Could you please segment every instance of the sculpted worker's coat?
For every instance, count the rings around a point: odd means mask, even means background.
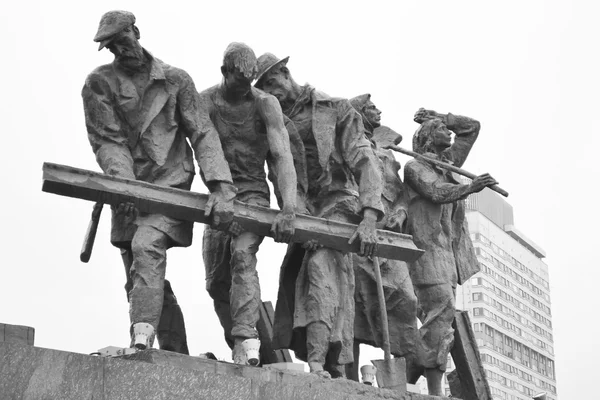
[[[426,252],[412,264],[410,270],[413,284],[417,285],[451,283],[454,288],[457,283],[462,283],[479,270],[478,264],[469,235],[465,212],[464,197],[460,197],[456,185],[460,183],[451,172],[417,159],[411,159],[405,166],[405,183],[408,188],[409,205],[408,210],[408,233],[412,235],[415,244]],[[470,118],[448,114],[446,126],[456,134],[455,143],[443,153],[442,161],[449,162],[458,167],[463,165],[479,133],[480,123]],[[428,157],[437,158],[434,153],[425,153]]]
[[[105,173],[121,177],[140,180],[160,185],[189,190],[194,176],[192,150],[186,141],[189,140],[195,153],[203,178],[208,185],[215,181],[231,182],[231,176],[221,148],[220,141],[213,128],[209,129],[211,121],[201,117],[198,111],[198,96],[191,78],[185,71],[166,64],[143,51],[152,60],[148,84],[140,97],[131,79],[112,63],[98,67],[88,76],[82,92],[88,137],[99,164]],[[192,223],[154,214],[139,216],[134,223],[149,225],[167,234],[173,241],[174,245],[187,246],[191,243]],[[135,228],[130,221],[117,220],[113,217],[112,243],[118,245],[130,241]]]
[[[381,200],[381,193],[382,187],[381,176],[377,167],[378,162],[371,148],[370,142],[364,137],[362,121],[359,115],[351,106],[347,100],[339,98],[333,98],[322,92],[312,89],[311,93],[312,111],[312,128],[316,141],[318,153],[318,160],[323,172],[316,183],[321,190],[316,196],[320,197],[325,196],[329,192],[344,191],[359,197],[360,211],[368,207],[378,211],[382,218],[384,209]],[[355,176],[359,178],[357,183]]]
[[[311,150],[305,149],[309,179],[306,206],[311,215],[347,222],[360,223],[363,208],[367,207],[377,210],[383,217],[383,206],[381,202],[381,177],[376,158],[364,133],[361,118],[345,99],[333,98],[306,85],[302,101],[312,107],[311,120],[297,122],[291,113],[284,111],[295,123],[301,137],[311,130],[315,140],[316,154],[309,155]],[[322,249],[306,254],[300,245],[294,244],[289,247],[282,266],[274,326],[273,344],[275,348],[292,348],[300,359],[306,359],[307,355],[305,327],[316,321],[324,322],[331,330],[330,343],[335,352],[337,365],[352,362],[354,311],[354,273],[350,256],[330,249]],[[316,179],[312,179],[316,168],[321,170]],[[318,165],[311,164],[309,160],[316,160]]]
[[[407,264],[403,261],[379,258],[387,314],[391,353],[395,355],[407,358],[407,364],[413,358],[417,327],[417,301],[409,275]],[[355,314],[354,335],[356,341],[383,349],[383,337],[378,294],[373,262],[365,257],[354,254],[355,280]],[[402,137],[387,127],[382,126],[375,130],[375,135],[365,126],[367,132],[373,144],[373,149],[379,160],[384,185],[383,189],[382,200],[386,212],[383,220],[378,223],[377,229],[388,229],[388,222],[391,216],[407,213],[406,194],[404,185],[398,174],[401,167],[391,151],[384,148],[388,144],[396,144],[401,141]],[[386,131],[388,138],[379,141],[380,137],[377,132]],[[389,136],[394,140],[388,141]]]

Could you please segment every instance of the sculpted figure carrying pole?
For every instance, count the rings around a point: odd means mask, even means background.
[[[351,240],[360,240],[362,255],[371,256],[376,246],[375,224],[383,218],[383,206],[381,202],[382,182],[376,158],[364,133],[361,117],[345,99],[333,98],[308,85],[300,86],[293,79],[286,65],[289,58],[281,60],[269,52],[258,58],[259,72],[255,86],[277,97],[285,114],[295,125],[304,147],[308,185],[307,193],[302,193],[303,203],[299,207],[303,212],[323,218],[360,224]],[[308,362],[311,372],[324,376],[344,376],[343,365],[353,362],[354,292],[354,273],[351,256],[328,248],[320,248],[313,242],[306,251],[299,245],[290,245],[282,267],[274,327],[274,347],[294,349],[297,357]]]
[[[371,100],[370,94],[365,94],[350,99],[351,105],[361,114],[367,138],[371,141],[373,149],[379,160],[384,185],[382,199],[385,212],[385,218],[377,224],[378,229],[384,229],[400,233],[406,233],[407,206],[406,188],[399,176],[400,164],[395,158],[392,151],[384,148],[385,144],[399,144],[403,137],[387,127],[381,127],[381,112]],[[417,301],[409,274],[407,263],[403,261],[379,258],[388,319],[391,352],[394,356],[406,358],[407,378],[413,384],[421,375],[415,372],[415,343],[417,331]],[[381,348],[383,344],[382,322],[380,316],[373,260],[353,254],[356,279],[355,299],[356,312],[354,328],[355,343],[354,352],[355,362],[352,369],[346,371],[351,379],[358,380],[358,370],[359,342]],[[376,128],[385,132],[385,137],[373,136]],[[381,143],[379,139],[385,139],[386,143]]]
[[[251,86],[257,72],[257,59],[251,48],[242,43],[231,43],[225,50],[222,69],[223,82],[200,93],[202,111],[211,119],[219,135],[237,193],[236,199],[245,203],[269,207],[270,193],[265,172],[265,162],[269,160],[269,166],[277,177],[277,185],[282,202],[282,212],[277,216],[272,228],[277,242],[289,242],[294,232],[296,201],[296,175],[287,132],[280,105],[276,98]],[[214,302],[215,310],[225,331],[226,340],[233,349],[234,362],[240,364],[257,364],[257,359],[247,360],[241,345],[244,340],[257,337],[256,324],[259,318],[259,308],[261,304],[260,289],[256,268],[257,262],[256,254],[263,237],[251,232],[244,232],[235,236],[206,227],[204,232],[203,255],[206,272],[206,288]]]
[[[140,33],[132,13],[124,11],[110,11],[103,15],[94,41],[100,43],[99,50],[106,48],[115,56],[113,63],[98,67],[88,76],[82,92],[88,137],[98,163],[105,173],[125,178],[140,180],[160,185],[189,190],[194,176],[193,149],[205,182],[211,193],[205,213],[212,216],[214,226],[226,228],[233,218],[233,200],[235,193],[230,174],[218,137],[209,120],[202,120],[198,107],[198,96],[192,80],[186,72],[166,64],[153,56],[139,44]],[[192,222],[176,220],[162,215],[137,213],[134,204],[126,203],[113,210],[111,239],[121,247],[131,248],[131,260],[130,275],[133,286],[129,292],[132,346],[141,349],[152,346],[162,310],[167,249],[174,246],[188,247],[192,240]]]
[[[466,264],[478,265],[469,235],[465,213],[464,199],[471,194],[498,183],[488,174],[480,175],[469,184],[461,184],[450,172],[419,159],[411,159],[405,166],[405,183],[408,189],[408,233],[412,235],[415,244],[426,252],[418,259],[409,265],[410,273],[418,300],[422,325],[419,331],[417,354],[420,363],[424,368],[430,395],[442,396],[442,378],[446,367],[448,354],[452,347],[454,338],[452,326],[455,310],[455,292],[458,281],[457,269]],[[449,114],[441,114],[421,108],[415,115],[415,121],[422,122],[413,139],[413,151],[462,167],[479,134],[480,126],[479,122],[471,118]],[[456,136],[452,144],[452,131]]]

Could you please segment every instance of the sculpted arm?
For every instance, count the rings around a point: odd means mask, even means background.
[[[455,133],[455,140],[451,147],[445,150],[444,154],[448,159],[452,160],[455,166],[460,167],[463,165],[474,144],[477,139],[480,129],[480,123],[472,118],[456,115],[450,113],[446,114],[441,114],[431,110],[420,108],[415,114],[414,118],[415,122],[421,123],[426,120],[435,119],[440,119],[447,128]]]
[[[468,117],[455,115],[448,113],[450,114],[443,115],[443,120],[447,128],[454,132],[456,136],[453,145],[446,151],[456,167],[460,167],[464,164],[478,136],[480,129],[480,123],[477,121]]]
[[[208,104],[206,101],[201,100],[201,96],[197,92],[191,77],[182,71],[182,80],[180,89],[178,95],[177,101],[182,124],[193,148],[201,173],[202,178],[211,192],[221,182],[232,184],[232,180],[229,168],[224,156],[218,134],[210,118]]]
[[[377,157],[373,151],[370,143],[364,134],[363,124],[360,116],[347,101],[340,106],[339,110],[337,129],[337,139],[341,146],[342,152],[342,156],[356,178],[359,186],[359,196],[361,207],[364,210],[368,208],[375,212],[378,220],[382,219],[384,211],[381,199],[383,184],[381,174],[379,170]]]
[[[288,133],[284,125],[283,116],[279,103],[275,97],[269,95],[259,99],[259,111],[266,126],[267,136],[269,144],[271,157],[276,171],[277,181],[277,185],[280,191],[283,203],[282,212],[277,215],[271,229],[273,233],[276,242],[290,242],[293,236],[295,230],[294,225],[296,206],[297,188],[297,181],[293,158],[290,150],[289,137]]]
[[[187,73],[182,72],[183,77],[177,100],[181,121],[194,151],[199,166],[201,177],[211,193],[204,211],[205,215],[212,215],[211,227],[224,230],[228,228],[231,233],[239,233],[240,227],[232,223],[234,210],[233,203],[237,191],[233,185],[230,170],[222,149],[218,133],[210,119],[208,106],[207,102],[202,102],[193,82]]]
[[[406,217],[408,208],[406,196],[404,192],[403,190],[402,192],[395,200],[390,210],[390,214],[395,215],[397,215],[404,214]]]
[[[444,182],[439,175],[434,172],[431,167],[426,166],[417,161],[410,161],[406,164],[405,171],[405,184],[407,184],[423,197],[434,203],[449,203],[464,199],[470,194],[474,192],[471,184],[457,184]]]
[[[388,212],[389,213],[386,224],[386,228],[396,232],[401,233],[405,231],[407,218],[408,214],[408,207],[406,194],[404,189],[400,194],[397,196]]]
[[[121,130],[121,123],[116,114],[111,101],[112,91],[108,83],[102,76],[92,73],[86,80],[82,93],[88,138],[96,157],[98,164],[106,174],[131,179],[136,179],[133,168],[133,160],[129,149],[126,135]]]
[[[292,213],[296,208],[297,186],[297,178],[293,158],[291,153],[288,133],[284,125],[283,116],[280,105],[276,98],[271,95],[260,100],[259,107],[259,111],[265,123],[270,151],[276,174],[278,187],[281,193],[283,204],[282,210],[287,213]]]
[[[393,154],[390,150],[379,150],[375,152],[379,156],[383,166],[383,172],[384,198],[392,202],[387,211],[385,228],[396,232],[401,233],[405,231],[408,212],[408,199],[405,185],[399,175],[401,165],[395,158]]]
[[[348,164],[359,185],[359,198],[363,218],[349,242],[350,244],[359,237],[361,244],[359,254],[369,257],[375,254],[377,245],[376,222],[384,218],[384,208],[381,200],[383,184],[377,157],[364,133],[363,122],[358,112],[353,109],[347,100],[338,105],[338,119],[336,129],[336,139],[340,145],[344,161]]]

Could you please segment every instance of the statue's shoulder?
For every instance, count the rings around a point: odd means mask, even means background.
[[[82,96],[86,99],[92,98],[103,95],[107,96],[111,93],[116,93],[118,87],[117,80],[112,64],[107,64],[98,67],[88,74],[82,89]]]
[[[199,96],[203,99],[212,99],[218,91],[220,86],[220,84],[215,84],[217,85],[212,86],[201,91],[199,91]]]
[[[217,84],[211,87],[210,87],[198,92],[198,97],[200,105],[200,108],[211,115],[215,109],[216,105],[215,103],[219,88],[221,84]]]
[[[348,99],[340,97],[333,97],[321,91],[315,89],[312,94],[314,101],[318,104],[325,105],[337,110],[341,115],[345,115],[345,114],[353,109]]]
[[[100,66],[96,68],[91,72],[88,75],[86,79],[86,84],[102,81],[106,81],[114,77],[114,72],[112,64],[106,64]]]
[[[257,88],[253,87],[251,89],[251,93],[252,95],[256,100],[259,105],[267,106],[272,106],[279,105],[279,102],[276,97]]]
[[[414,172],[418,171],[422,171],[424,169],[430,169],[430,164],[424,161],[418,159],[412,158],[407,161],[405,165],[405,170],[406,172],[410,171]]]
[[[398,145],[403,139],[402,135],[398,133],[392,129],[386,126],[382,125],[374,129],[373,134],[372,140],[379,146],[384,148],[393,145]]]
[[[326,93],[316,89],[314,89],[311,94],[312,98],[317,102],[333,102],[339,99],[332,97]]]
[[[412,169],[413,169],[416,167],[417,167],[418,160],[414,159],[410,159],[406,162],[405,166],[405,170]]]
[[[271,97],[275,98],[274,96],[264,91],[253,86],[251,88],[251,92],[252,96],[258,99],[262,99]]]
[[[184,82],[191,82],[192,80],[191,76],[184,70],[166,63],[159,59],[155,59],[156,61],[161,67],[164,73],[166,79],[179,83]]]

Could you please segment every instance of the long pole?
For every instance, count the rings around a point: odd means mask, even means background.
[[[384,360],[391,360],[391,349],[390,344],[389,329],[386,306],[379,260],[378,256],[373,258],[374,271],[376,279],[378,296],[380,316],[382,326],[383,340]]]
[[[385,147],[392,150],[393,150],[412,157],[418,159],[428,162],[440,167],[451,171],[463,176],[467,177],[474,180],[477,176],[474,174],[465,170],[452,165],[433,158],[428,157],[412,151],[394,145],[390,145]],[[494,186],[489,186],[490,189],[500,194],[505,197],[508,197],[508,192],[496,185],[492,185]]]

